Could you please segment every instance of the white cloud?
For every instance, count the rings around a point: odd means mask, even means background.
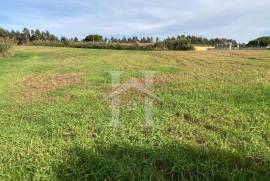
[[[59,1],[47,0],[43,1],[39,0],[16,0],[18,1],[9,2],[5,5],[0,7],[0,20],[7,17],[5,22],[1,21],[0,26],[4,26],[8,28],[28,27],[33,28],[47,29],[58,35],[74,36],[79,35],[84,36],[90,33],[100,33],[107,36],[124,35],[151,35],[164,37],[166,36],[178,34],[185,32],[203,36],[214,37],[230,37],[242,41],[247,41],[257,36],[265,34],[270,31],[270,17],[269,13],[270,1],[266,0],[262,0],[255,2],[251,0],[192,0],[170,0],[166,1],[156,0],[151,0],[147,1],[141,0],[105,0],[101,1],[97,0],[57,0]],[[15,10],[13,5],[16,5]]]

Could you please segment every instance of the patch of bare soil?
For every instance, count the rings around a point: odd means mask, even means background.
[[[38,76],[31,76],[22,81],[17,83],[16,85],[19,89],[19,97],[24,100],[33,100],[46,93],[56,89],[61,88],[65,86],[73,84],[78,83],[81,81],[80,76],[80,74],[76,73],[69,73],[67,74],[57,74]]]

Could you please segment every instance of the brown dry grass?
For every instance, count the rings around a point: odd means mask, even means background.
[[[81,81],[80,74],[76,73],[68,73],[66,74],[56,74],[46,75],[30,76],[25,79],[24,80],[17,83],[16,84],[17,88],[19,88],[19,90],[18,94],[20,98],[21,99],[25,101],[30,101],[34,100],[38,98],[42,95],[48,92],[73,84],[78,83]]]

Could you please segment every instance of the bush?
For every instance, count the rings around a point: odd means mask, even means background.
[[[81,48],[100,49],[105,49],[124,50],[152,50],[154,49],[154,45],[152,44],[145,44],[141,45],[137,43],[116,43],[98,42],[85,42],[83,41],[79,42],[69,41],[65,42],[53,41],[34,41],[29,44],[29,45],[38,46],[43,46],[62,47]]]
[[[159,50],[159,49],[164,50],[192,50],[194,49],[191,43],[188,39],[182,38],[178,39],[170,40],[166,40],[163,42],[159,42],[155,44],[156,49]]]
[[[5,57],[12,56],[14,54],[14,50],[13,47],[15,43],[16,42],[12,39],[8,38],[4,38],[0,37],[0,56]]]
[[[143,50],[147,51],[156,50],[193,50],[193,47],[190,42],[185,39],[181,40],[173,40],[155,43],[156,44],[148,43],[118,43],[98,42],[87,42],[83,41],[79,42],[69,41],[62,42],[58,41],[34,41],[29,44],[29,45],[36,46],[41,46],[62,47],[81,48],[100,49],[104,49],[125,50]]]

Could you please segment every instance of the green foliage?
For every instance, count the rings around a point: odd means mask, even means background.
[[[29,44],[30,42],[37,41],[58,41],[58,37],[52,34],[48,31],[41,31],[37,29],[38,30],[30,30],[26,28],[22,28],[24,29],[20,32],[21,31],[13,31],[15,30],[8,31],[1,28],[0,29],[0,37],[14,39],[18,45],[20,45]]]
[[[99,49],[103,49],[124,50],[193,50],[193,46],[191,45],[189,40],[186,39],[165,41],[163,42],[158,42],[154,44],[152,43],[130,43],[110,42],[100,42],[72,41],[68,41],[68,39],[62,36],[61,41],[34,41],[30,43],[30,45],[37,46],[44,46],[61,47],[82,48]]]
[[[156,49],[171,50],[193,50],[193,47],[191,43],[190,39],[184,37],[180,37],[176,39],[172,38],[173,39],[167,39],[162,42],[157,42],[155,45]]]
[[[118,38],[112,37],[109,39],[98,34],[86,36],[81,42],[77,37],[68,38],[64,37],[59,38],[47,31],[34,30],[30,30],[25,28],[21,31],[8,31],[0,28],[0,37],[5,37],[14,38],[19,45],[29,44],[34,45],[44,44],[47,46],[74,47],[96,48],[101,49],[101,48],[108,49],[145,50],[193,50],[192,45],[210,45],[215,46],[219,48],[227,48],[231,44],[234,46],[238,45],[236,41],[231,39],[221,38],[209,39],[202,37],[181,35],[177,36],[170,37],[164,40],[160,40],[158,37],[154,39],[153,37],[139,37],[135,36]]]
[[[15,41],[13,39],[5,38],[0,37],[0,56],[5,57],[12,56],[14,53],[13,47],[15,43]]]
[[[249,42],[248,45],[250,47],[266,47],[270,45],[270,36],[263,36],[265,37],[260,37],[256,39]]]
[[[80,48],[100,49],[104,49],[123,50],[152,50],[154,49],[154,45],[153,44],[149,44],[141,45],[137,43],[116,43],[98,42],[87,42],[81,41],[77,42],[73,41],[68,41],[65,39],[64,38],[61,42],[57,41],[35,41],[30,43],[30,45],[37,46],[44,46],[61,47]]]
[[[85,37],[84,41],[90,42],[88,41],[95,42],[102,42],[103,41],[103,37],[100,35],[89,35]]]

